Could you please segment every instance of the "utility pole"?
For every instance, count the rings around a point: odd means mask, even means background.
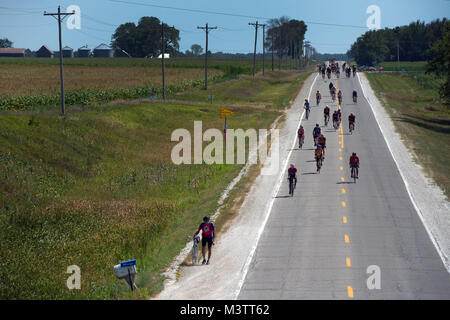
[[[279,40],[279,48],[278,52],[279,60],[279,70],[281,70],[282,51],[282,32],[281,27],[280,25]]]
[[[206,43],[205,48],[206,46],[205,57],[205,88],[203,89],[207,90],[207,65],[208,47],[208,36],[209,30],[217,29],[217,27],[209,27],[207,22],[205,27],[197,27],[197,29],[200,29],[205,30],[206,38]]]
[[[272,28],[271,44],[272,46],[271,50],[272,48],[271,52],[272,50],[271,54],[272,58],[272,64],[271,68],[273,72],[274,70],[274,32]]]
[[[263,56],[262,73],[264,77],[265,69],[265,28],[266,24],[261,24],[261,25],[263,29]]]
[[[398,71],[400,71],[400,67],[399,52],[399,40],[397,40],[397,67]]]
[[[164,28],[164,24],[162,20],[161,23],[161,35],[162,39],[161,46],[161,50],[162,68],[162,80],[163,96],[163,100],[165,100],[165,61],[164,57],[165,53],[165,47]]]
[[[257,39],[257,33],[258,27],[259,25],[257,20],[256,23],[247,23],[250,25],[255,26],[255,37],[254,48],[253,65],[253,78],[255,75],[256,57],[256,53]]]
[[[75,10],[71,13],[61,13],[60,6],[58,6],[58,13],[48,13],[44,10],[44,16],[53,16],[58,21],[59,37],[59,45],[60,67],[60,74],[61,96],[61,107],[62,115],[65,115],[65,107],[64,90],[63,71],[63,67],[62,46],[62,40],[61,23],[64,19],[66,16],[75,14]]]

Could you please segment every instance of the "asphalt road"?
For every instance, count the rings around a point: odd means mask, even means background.
[[[315,83],[311,96],[312,111],[308,120],[302,120],[306,135],[304,148],[293,150],[290,161],[299,169],[298,181],[294,196],[289,197],[287,177],[278,194],[240,292],[237,299],[450,299],[450,277],[412,204],[402,179],[368,103],[364,98],[357,78],[347,79],[343,73],[339,80],[333,75],[331,80],[344,94],[341,129],[334,131],[331,121],[326,128],[323,122],[323,109],[327,103],[332,112],[338,108],[337,103],[332,101],[328,90],[329,80],[323,81],[320,76]],[[321,172],[317,175],[314,157],[312,131],[316,123],[320,124],[327,141],[325,160]],[[347,164],[352,152],[357,152],[361,162],[359,179],[354,184]],[[369,289],[367,282],[369,277],[374,277],[373,270],[379,268],[380,288]],[[348,131],[348,116],[352,111],[356,116],[356,130],[351,136]],[[318,89],[323,96],[319,107],[315,106],[315,93]],[[358,92],[358,104],[353,103],[351,94],[355,87]]]

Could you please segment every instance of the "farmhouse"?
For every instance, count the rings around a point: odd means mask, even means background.
[[[36,56],[38,57],[42,57],[53,58],[55,54],[54,53],[54,52],[45,45],[44,45],[36,52]]]
[[[25,57],[26,53],[24,48],[0,48],[0,57]]]

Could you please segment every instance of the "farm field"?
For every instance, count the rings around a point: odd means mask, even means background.
[[[64,77],[65,89],[69,91],[81,89],[109,89],[128,88],[148,86],[162,86],[162,72],[161,67],[151,66],[100,66],[68,65],[64,67]],[[34,65],[25,65],[1,64],[2,71],[0,74],[0,96],[34,95],[43,94],[54,94],[59,92],[60,88],[60,82],[59,65],[38,64]],[[165,72],[166,85],[176,84],[185,80],[195,80],[204,78],[204,69],[200,68],[194,68],[168,67]],[[212,76],[224,73],[216,69],[209,69],[209,75]]]
[[[161,98],[162,88],[161,60],[156,59],[100,58],[65,58],[64,62],[65,98],[67,106],[74,105],[81,106],[101,104],[116,100],[147,98],[153,93]],[[0,58],[0,65],[2,69],[0,76],[0,110],[14,110],[19,111],[58,108],[60,99],[59,64],[59,59],[33,58]],[[200,58],[167,59],[165,72],[166,80],[166,95],[178,93],[188,89],[204,87],[204,59]],[[230,59],[226,60],[210,59],[208,70],[208,78],[210,82],[235,78],[238,74],[249,74],[252,70],[252,60],[246,59]],[[256,67],[258,72],[262,62],[258,60]]]
[[[201,120],[204,128],[222,128],[224,120],[219,118],[219,106],[225,106],[236,112],[228,121],[229,128],[267,128],[299,90],[308,72],[282,71],[258,75],[252,80],[244,76],[234,80],[211,84],[210,89],[228,103],[205,102],[210,91],[196,90],[193,96],[186,93],[186,100],[171,100],[165,103],[157,101],[109,106],[102,105],[84,109],[69,109],[67,116],[61,117],[54,112],[25,113],[7,112],[0,115],[0,232],[0,249],[2,256],[0,263],[0,299],[114,299],[123,298],[144,299],[161,290],[163,282],[162,271],[185,244],[187,236],[193,233],[204,215],[211,214],[217,209],[217,201],[222,191],[241,169],[242,165],[174,165],[170,158],[172,148],[176,143],[170,141],[172,131],[178,128],[185,128],[193,132],[193,120]],[[138,263],[137,290],[131,293],[125,282],[116,280],[112,270],[113,264],[136,257]],[[66,290],[67,266],[77,264],[82,270],[81,290]],[[245,100],[245,96],[251,96],[253,101]]]

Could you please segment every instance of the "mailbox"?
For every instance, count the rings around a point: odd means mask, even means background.
[[[125,279],[125,281],[129,284],[132,291],[137,288],[137,287],[134,282],[136,273],[137,273],[136,266],[136,259],[125,261],[119,264],[114,266],[114,270],[117,277],[117,278],[121,279]]]

